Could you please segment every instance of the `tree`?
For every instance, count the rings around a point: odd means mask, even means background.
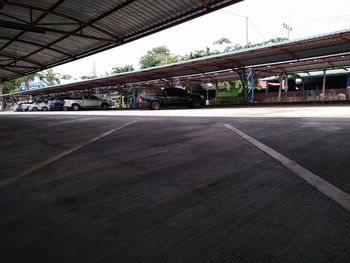
[[[15,79],[17,80],[12,80],[4,82],[3,89],[3,93],[6,94],[18,92],[18,88],[21,83],[20,84],[19,79]]]
[[[83,80],[85,80],[97,78],[97,76],[93,75],[86,75],[79,77]]]
[[[232,44],[232,42],[227,38],[224,37],[218,40],[213,43],[215,45]]]
[[[39,78],[42,80],[46,80],[50,87],[51,86],[56,84],[60,84],[60,74],[58,73],[54,73],[52,69],[49,69],[44,72],[39,73]]]
[[[61,76],[61,79],[68,80],[72,79],[72,76],[68,74],[65,74]]]
[[[220,52],[216,50],[212,52],[208,46],[205,50],[196,50],[192,52],[190,52],[190,54],[184,56],[183,59],[183,60],[187,60],[199,58],[208,56],[216,54],[219,54]]]
[[[161,47],[156,47],[148,51],[145,55],[141,57],[139,63],[141,67],[142,68],[146,68],[158,66],[178,62],[182,60],[181,56],[171,54],[169,49],[165,46],[159,46]]]
[[[123,66],[117,66],[112,68],[112,74],[119,74],[125,72],[130,72],[135,70],[133,66],[134,65],[127,65]]]
[[[30,74],[22,77],[16,80],[18,84],[24,83],[25,85],[25,90],[28,91],[30,90],[30,82],[33,82],[36,76],[37,78],[38,74],[36,73],[33,74]]]

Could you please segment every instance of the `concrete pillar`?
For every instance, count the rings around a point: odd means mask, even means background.
[[[326,70],[323,70],[323,76],[322,91],[322,97],[323,101],[325,99],[325,95],[326,81]]]

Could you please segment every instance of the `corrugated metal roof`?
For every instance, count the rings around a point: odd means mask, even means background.
[[[350,30],[334,33],[269,45],[205,57],[183,62],[135,71],[112,76],[51,87],[19,93],[25,95],[30,94],[34,95],[65,91],[90,89],[100,87],[117,86],[131,84],[142,85],[148,82],[156,82],[180,80],[210,80],[217,79],[221,80],[240,79],[240,73],[250,69],[254,69],[260,78],[273,75],[293,73],[350,67]]]
[[[10,60],[0,60],[0,82],[55,66],[123,44],[196,17],[244,0],[180,0],[176,1],[170,0],[157,1],[151,0],[43,0],[39,1],[23,0],[12,0],[10,1],[0,1],[0,26],[1,30],[0,41],[0,56]],[[31,68],[16,67],[23,62],[30,63]]]

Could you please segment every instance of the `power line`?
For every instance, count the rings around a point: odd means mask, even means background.
[[[219,10],[222,12],[235,16],[243,18],[245,18],[246,30],[246,44],[248,47],[249,43],[249,38],[248,33],[249,29],[248,26],[248,22],[249,20],[247,16],[244,16],[237,14],[224,10]]]
[[[264,41],[266,41],[267,40],[261,32],[253,22],[250,18],[249,21],[249,22],[253,27],[257,33],[261,36]]]

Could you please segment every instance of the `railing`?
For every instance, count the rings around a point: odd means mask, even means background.
[[[281,97],[278,97],[278,92],[262,93],[255,93],[255,101],[258,103],[285,103],[302,102],[325,101],[341,101],[350,100],[350,91],[349,87],[344,89],[326,89],[325,94],[322,94],[322,90],[318,90],[296,91],[287,91],[289,92],[283,91],[281,93]]]

